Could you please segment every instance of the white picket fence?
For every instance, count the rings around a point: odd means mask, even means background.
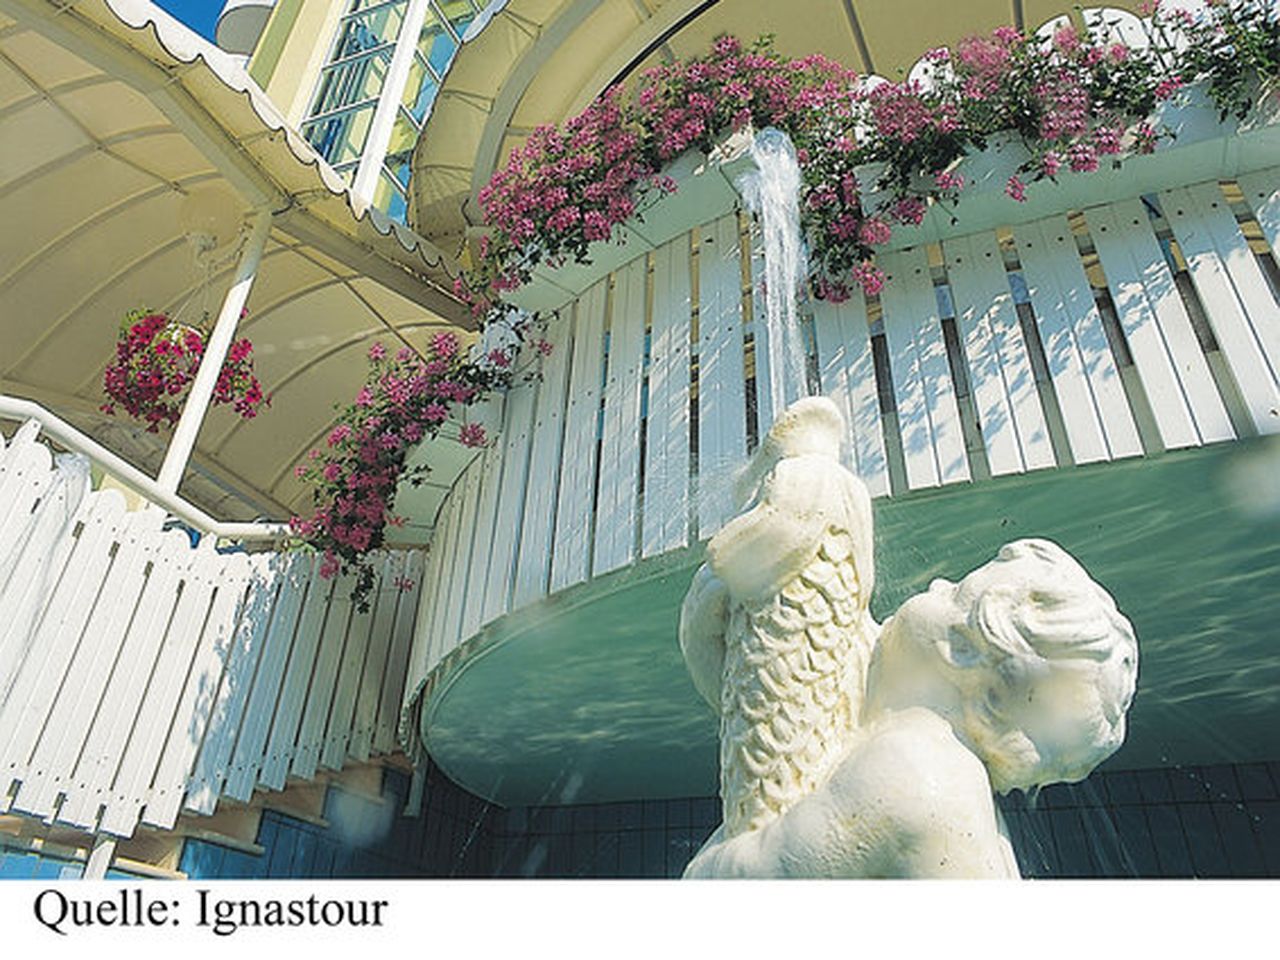
[[[838,402],[849,426],[849,461],[876,497],[1034,470],[1108,461],[1280,430],[1280,308],[1218,181],[1164,191],[1157,199],[1173,238],[1157,234],[1143,198],[1103,202],[1082,211],[1085,232],[1065,214],[945,240],[931,258],[925,246],[886,253],[878,260],[889,279],[874,304],[859,294],[843,304],[812,304],[812,362],[818,391]],[[507,398],[501,439],[463,473],[442,510],[427,567],[421,625],[410,667],[414,689],[484,624],[568,587],[708,538],[726,521],[732,476],[748,455],[749,439],[770,424],[763,364],[782,362],[763,353],[750,277],[758,273],[758,244],[733,212],[619,265],[559,311],[548,329],[554,352],[538,360],[540,376],[516,386]],[[1239,186],[1274,255],[1280,247],[1280,167],[1240,178]],[[1110,337],[1089,271],[1101,268],[1115,319]],[[1167,251],[1171,238],[1182,251],[1193,292],[1180,291]],[[1218,349],[1195,330],[1187,297],[1197,300]],[[943,332],[954,323],[954,346]]]
[[[185,530],[163,530],[164,513],[155,509],[126,512],[124,498],[115,490],[89,491],[87,464],[62,460],[56,465],[33,420],[0,445],[0,812],[11,811],[90,831],[126,838],[141,824],[170,829],[182,810],[210,815],[222,796],[248,802],[256,788],[282,790],[286,782],[397,750],[398,722],[422,576],[421,552],[390,552],[377,558],[378,580],[367,611],[353,609],[349,579],[323,580],[310,553],[220,553],[209,535],[194,549]]]

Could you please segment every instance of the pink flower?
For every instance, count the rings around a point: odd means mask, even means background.
[[[1044,175],[1049,178],[1054,178],[1061,168],[1062,162],[1060,155],[1055,151],[1049,151],[1043,157],[1041,161],[1041,169]]]
[[[1009,177],[1005,190],[1006,194],[1017,202],[1025,202],[1025,185],[1016,175]]]
[[[359,407],[369,407],[372,403],[374,395],[372,390],[367,386],[360,389],[355,399],[355,404]]]
[[[368,358],[372,361],[378,361],[383,359],[386,355],[386,348],[382,342],[377,341],[368,349]]]
[[[945,191],[963,189],[965,182],[964,175],[957,172],[943,170],[936,175],[935,182],[938,188]]]
[[[1155,88],[1155,95],[1158,100],[1166,100],[1173,96],[1183,85],[1183,81],[1178,74],[1160,81]]]
[[[1052,41],[1054,46],[1063,54],[1071,54],[1078,50],[1080,45],[1080,38],[1074,27],[1068,24],[1061,27],[1054,33]]]
[[[459,440],[462,445],[469,447],[476,447],[484,445],[487,439],[485,430],[483,426],[475,422],[464,424],[460,431]]]
[[[322,579],[331,579],[339,572],[341,565],[339,558],[330,550],[325,552],[320,568],[319,573]]]
[[[511,358],[508,352],[502,349],[495,348],[489,352],[488,357],[489,361],[494,365],[500,368],[506,368],[510,366]]]
[[[437,357],[447,359],[453,356],[457,351],[459,343],[457,338],[453,333],[444,332],[433,335],[430,341],[430,352]]]
[[[540,339],[535,342],[535,348],[541,356],[548,356],[552,353],[554,348],[552,343],[545,339]]]
[[[858,230],[859,240],[868,245],[874,245],[886,243],[891,239],[892,231],[888,223],[875,217],[864,219]]]

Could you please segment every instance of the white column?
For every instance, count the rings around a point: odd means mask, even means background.
[[[396,45],[371,123],[351,190],[352,195],[371,203],[388,149],[398,110],[411,69],[414,55],[429,7],[429,0],[408,0],[405,16],[398,35]]]
[[[193,449],[226,356],[228,352],[260,263],[272,221],[272,214],[265,210],[258,213],[238,262],[232,285],[225,297],[212,334],[206,346],[202,360],[157,478],[157,485],[166,492],[176,493]]]

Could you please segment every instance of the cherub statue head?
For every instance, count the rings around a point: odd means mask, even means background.
[[[1070,555],[1050,541],[1029,538],[1005,545],[994,560],[969,574],[958,584],[935,579],[928,591],[908,599],[885,625],[869,671],[868,711],[924,706],[948,718],[956,734],[986,765],[994,789],[999,792],[1081,780],[1120,746],[1125,736],[1125,716],[1136,688],[1137,646],[1132,627],[1109,596]]]

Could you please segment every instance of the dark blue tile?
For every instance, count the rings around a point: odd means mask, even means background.
[[[643,825],[643,808],[641,802],[626,802],[617,804],[618,812],[618,827],[626,829],[640,829]]]
[[[679,878],[695,852],[692,839],[686,830],[668,830],[667,835],[666,877]]]
[[[1267,877],[1280,878],[1280,799],[1270,801],[1257,801],[1249,805],[1252,827],[1258,840],[1266,868]]]
[[[1277,798],[1277,785],[1273,782],[1266,764],[1259,763],[1237,765],[1236,771],[1240,784],[1242,797],[1246,800],[1264,800]]]
[[[1060,864],[1047,810],[1023,810],[1010,812],[1012,818],[1018,822],[1023,845],[1018,851],[1018,858],[1025,876],[1041,877],[1056,876],[1060,874]]]
[[[1230,870],[1210,805],[1206,803],[1179,804],[1178,813],[1182,821],[1191,855],[1196,877],[1217,878],[1230,876]]]
[[[1149,804],[1161,804],[1173,801],[1174,797],[1171,785],[1169,772],[1162,768],[1136,771],[1135,776],[1143,802]]]
[[[569,872],[575,876],[591,876],[596,850],[596,834],[592,832],[575,833],[572,837],[572,851]]]
[[[1249,815],[1241,804],[1228,802],[1214,802],[1211,806],[1225,853],[1231,876],[1240,877],[1261,877],[1266,875],[1266,868],[1258,840],[1252,828]]]
[[[1098,865],[1094,859],[1089,839],[1085,834],[1078,810],[1071,808],[1048,810],[1060,862],[1059,875],[1065,877],[1090,877],[1098,875]]]
[[[648,877],[666,877],[666,830],[644,830],[643,835],[643,876]]]
[[[1164,877],[1190,877],[1195,874],[1182,824],[1175,807],[1166,804],[1148,806],[1145,810],[1153,845],[1160,864],[1160,875]]]
[[[593,832],[597,829],[597,809],[595,805],[585,804],[572,807],[572,831],[576,833]]]
[[[620,834],[615,832],[598,834],[592,869],[590,875],[599,878],[616,878],[619,874],[620,852]]]
[[[41,858],[33,854],[9,852],[0,855],[0,879],[29,879],[35,876]],[[186,858],[188,852],[184,851],[183,857]]]
[[[298,834],[296,830],[283,828],[277,831],[274,844],[267,850],[268,864],[266,873],[269,878],[282,878],[289,877],[298,840]]]
[[[1180,802],[1188,802],[1192,803],[1209,799],[1209,793],[1201,769],[1192,767],[1175,768],[1168,771],[1169,778],[1172,788],[1174,800]]]
[[[1234,767],[1229,765],[1215,765],[1202,768],[1202,775],[1206,790],[1210,798],[1216,801],[1228,800],[1233,801],[1241,799],[1240,790]]]
[[[642,839],[643,835],[640,831],[629,830],[621,832],[618,836],[619,851],[618,876],[626,878],[638,878],[644,876],[643,853]]]
[[[1138,806],[1117,806],[1112,812],[1119,839],[1122,858],[1130,875],[1142,878],[1159,878],[1162,873],[1144,810]]]
[[[1132,771],[1119,771],[1106,774],[1104,778],[1110,804],[1118,806],[1141,802],[1142,798],[1139,789],[1137,779]]]
[[[686,828],[692,826],[692,812],[690,799],[674,799],[667,801],[667,829],[678,828]]]
[[[716,826],[722,821],[722,805],[719,797],[705,797],[703,798],[695,798],[692,802],[692,818],[694,826]]]
[[[667,823],[667,806],[665,801],[643,801],[642,821],[645,830],[656,829],[665,830]]]

